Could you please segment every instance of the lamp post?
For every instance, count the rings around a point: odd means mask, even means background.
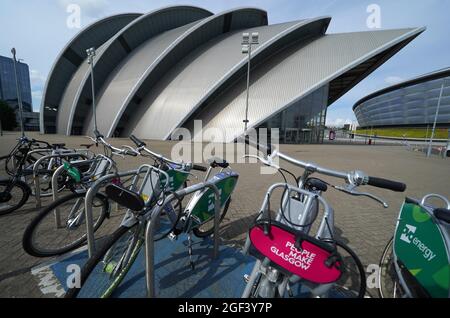
[[[253,32],[250,36],[250,33],[246,32],[247,33],[243,33],[242,40],[242,52],[243,54],[247,54],[248,58],[247,73],[246,99],[246,105],[244,125],[244,133],[248,132],[247,131],[249,121],[248,119],[249,97],[250,74],[251,67],[251,63],[252,45],[258,45],[259,43],[259,33],[257,32]]]
[[[442,84],[439,97],[435,115],[435,117],[432,132],[431,137],[429,143],[427,154],[427,157],[431,157],[433,138],[434,140],[436,126],[439,113],[440,106],[443,93],[445,85],[445,80]]]
[[[94,73],[94,59],[96,55],[96,51],[95,48],[90,48],[86,50],[86,51],[88,58],[88,64],[90,64],[91,72],[91,79],[92,99],[92,107],[94,126],[94,132],[97,131],[97,124],[95,98],[95,94]]]
[[[20,121],[22,136],[23,138],[25,135],[24,131],[23,114],[23,108],[21,95],[20,84],[18,79],[17,68],[16,63],[17,65],[16,53],[16,49],[12,47],[11,52],[13,56],[13,62],[15,77],[17,95],[18,107],[19,107]]]

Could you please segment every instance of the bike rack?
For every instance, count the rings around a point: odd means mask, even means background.
[[[213,190],[215,195],[215,205],[214,228],[214,236],[213,259],[218,258],[219,246],[219,234],[220,212],[221,211],[220,204],[220,193],[214,182],[210,181],[208,181],[194,185],[184,189],[179,190],[169,195],[160,206],[157,206],[155,210],[151,213],[151,218],[147,224],[145,235],[145,248],[146,270],[146,274],[147,296],[150,298],[156,297],[155,288],[154,252],[154,230],[158,219],[164,207],[165,206],[177,198],[182,197],[206,188]]]
[[[88,156],[83,154],[77,153],[66,153],[64,154],[58,154],[45,156],[38,159],[33,166],[33,180],[35,188],[36,209],[37,208],[41,208],[40,187],[40,180],[37,173],[39,169],[40,164],[45,160],[53,158],[66,157],[64,158],[79,157],[83,157],[88,160]]]
[[[57,184],[58,180],[58,177],[65,171],[64,166],[65,165],[62,165],[53,173],[52,178],[52,184]],[[60,218],[59,209],[56,207],[54,211],[55,215],[55,223],[57,228],[61,227],[60,226]],[[58,191],[57,187],[52,187],[52,192],[53,202],[55,202],[58,198]],[[109,170],[112,166],[112,162],[109,162],[109,166],[104,170]],[[82,162],[83,161],[79,162],[82,163]],[[73,164],[76,165],[76,164],[77,163]]]
[[[141,165],[139,169],[121,173],[110,174],[98,179],[91,187],[86,193],[85,204],[85,213],[86,227],[88,247],[88,254],[90,259],[95,252],[95,242],[93,218],[92,209],[92,202],[95,196],[103,185],[107,182],[114,179],[119,178],[130,176],[135,176],[131,185],[131,187],[135,187],[139,179],[139,175],[145,172],[146,173],[143,179],[143,184],[150,176],[153,171],[156,171],[161,174],[165,174],[166,186],[169,181],[169,177],[166,172],[162,171],[155,167],[150,165]],[[141,193],[143,186],[142,185],[139,191]]]

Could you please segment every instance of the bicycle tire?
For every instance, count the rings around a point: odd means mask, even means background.
[[[12,189],[16,188],[20,190],[21,194],[21,197],[17,204],[14,205],[9,208],[10,209],[6,208],[5,210],[0,209],[0,216],[8,214],[13,212],[19,209],[27,202],[29,197],[31,193],[31,190],[27,184],[23,182],[18,180],[13,183],[13,187]],[[0,179],[0,189],[3,187],[7,187],[14,181],[6,179],[2,179],[1,181]],[[13,198],[11,197],[12,198],[7,201],[3,203],[6,203]]]
[[[87,283],[91,275],[97,275],[99,271],[94,271],[97,267],[99,265],[103,268],[102,273],[106,267],[100,264],[103,260],[104,256],[113,248],[114,248],[116,243],[127,234],[135,235],[134,231],[138,230],[138,226],[137,224],[129,228],[121,225],[113,234],[112,233],[104,243],[84,265],[81,271],[80,284],[81,282],[80,288],[72,288],[68,289],[64,297],[67,298],[76,298],[81,293],[87,293],[86,291],[89,287]],[[107,276],[110,276],[110,273],[106,273],[102,278],[107,281],[105,288],[105,291],[100,290],[101,281],[97,278],[92,278],[94,282],[95,290],[100,296],[95,296],[91,295],[90,298],[97,298],[104,297],[105,292],[109,290],[108,297],[115,291],[110,289],[112,288],[112,284],[119,285],[135,260],[135,258],[130,260],[120,272],[113,282],[108,282]],[[131,249],[140,248],[138,247],[139,241],[135,241]],[[83,294],[80,298],[87,298]],[[117,277],[122,278],[116,281]],[[84,286],[85,290],[82,290]]]
[[[393,244],[394,238],[391,238],[387,244],[383,252],[379,265],[379,269],[378,280],[379,284],[378,293],[380,298],[396,298],[397,294],[397,286],[400,298],[404,295],[400,284],[398,278],[394,265],[392,255],[393,257]],[[388,289],[391,284],[394,284],[392,294]]]
[[[344,249],[348,253],[355,263],[356,266],[358,270],[359,274],[360,285],[359,288],[355,288],[354,292],[356,292],[357,293],[356,298],[364,298],[366,293],[366,276],[364,268],[362,264],[362,263],[357,255],[351,248],[341,241],[339,240],[335,240],[336,245]],[[342,261],[345,263],[345,260]],[[345,273],[342,274],[345,275]]]
[[[83,245],[87,239],[85,234],[73,242],[61,248],[49,249],[42,249],[34,244],[34,237],[42,221],[57,208],[62,205],[71,200],[84,197],[86,193],[72,193],[59,199],[43,209],[31,222],[27,227],[23,235],[22,244],[25,251],[30,255],[37,257],[48,257],[60,255],[71,251]],[[94,224],[94,232],[101,226],[109,212],[110,206],[108,200],[103,194],[97,193],[95,198],[99,199],[103,206],[99,217]]]
[[[202,226],[194,228],[193,231],[194,235],[200,238],[204,238],[210,236],[214,233],[214,225],[209,229],[207,230],[202,230],[201,228],[203,225]],[[231,196],[227,201],[220,216],[219,225],[222,222],[226,215],[229,208],[229,206],[231,202]],[[211,219],[211,220],[206,223],[212,222],[210,223],[214,224],[214,219],[214,218]]]

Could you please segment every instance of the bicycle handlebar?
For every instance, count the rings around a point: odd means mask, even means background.
[[[205,172],[209,169],[203,166],[197,165],[193,165],[192,168],[194,170]]]
[[[136,145],[139,148],[148,146],[146,144],[146,143],[141,140],[135,136],[133,135],[131,135],[130,138]]]
[[[271,145],[265,146],[246,139],[245,142],[257,148],[266,150],[268,154],[268,160],[263,160],[259,158],[261,161],[267,165],[272,165],[276,168],[280,168],[272,164],[273,158],[277,156],[282,159],[294,165],[301,167],[310,172],[314,172],[342,179],[351,184],[358,186],[363,185],[367,185],[399,192],[404,192],[407,186],[403,183],[375,177],[370,177],[363,172],[359,171],[355,171],[347,172],[329,169],[327,168],[321,167],[313,163],[304,162],[291,157],[280,152]]]

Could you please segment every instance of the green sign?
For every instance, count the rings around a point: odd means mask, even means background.
[[[167,189],[166,187],[166,192],[171,192],[179,190],[184,184],[188,178],[189,176],[189,172],[174,169],[170,169],[166,171],[164,171],[168,174],[169,178],[169,184]],[[164,187],[166,183],[166,176],[161,174],[161,180],[160,178],[161,186],[162,187]]]
[[[191,216],[197,225],[201,225],[209,220],[214,217],[215,209],[215,195],[213,190],[209,189],[204,191],[197,198],[193,198],[195,205],[191,211]],[[221,207],[222,209],[230,197],[237,183],[238,177],[235,173],[225,176],[225,173],[222,173],[223,175],[216,176],[217,180],[216,185],[218,187],[220,194],[220,199]]]
[[[395,253],[398,259],[403,262],[405,266],[427,292],[434,298],[445,298],[449,297],[450,271],[449,257],[444,238],[438,225],[430,213],[418,205],[404,202],[397,227],[394,244]]]

